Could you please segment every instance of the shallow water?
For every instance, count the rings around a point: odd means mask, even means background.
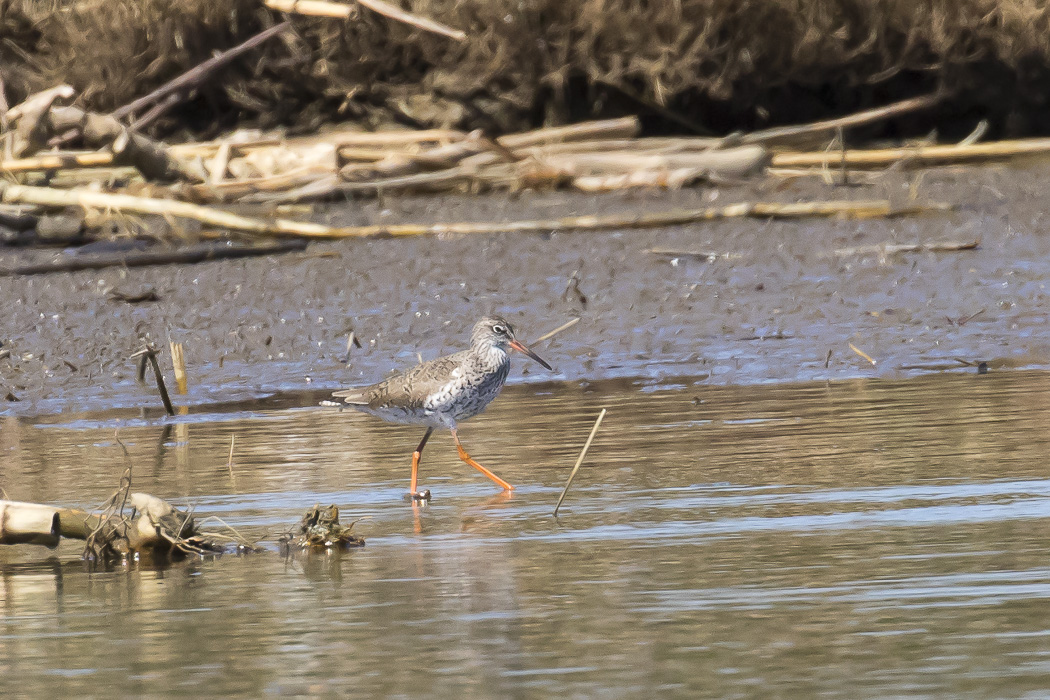
[[[994,371],[915,378],[718,388],[684,380],[660,388],[624,382],[514,387],[460,433],[476,458],[519,487],[509,500],[457,459],[447,435],[429,443],[420,476],[435,500],[418,511],[401,501],[419,431],[307,406],[317,397],[304,395],[189,415],[174,427],[123,412],[1,419],[0,483],[12,499],[90,505],[111,494],[124,467],[115,429],[134,463],[134,487],[214,515],[271,549],[260,555],[86,573],[71,542],[55,552],[21,547],[0,548],[0,696],[97,695],[499,697],[814,697],[1037,697],[1050,693],[1050,373]],[[314,503],[337,503],[368,540],[366,547],[341,555],[279,557],[272,538]],[[610,411],[557,521],[550,513],[591,424],[602,406]],[[226,465],[231,436],[236,436],[233,476]]]

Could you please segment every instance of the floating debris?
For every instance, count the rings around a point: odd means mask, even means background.
[[[303,550],[315,548],[342,549],[364,546],[365,539],[351,533],[356,521],[344,526],[339,523],[339,508],[333,504],[322,508],[318,503],[305,513],[296,531],[289,532],[279,538],[282,554],[286,554],[293,548]]]

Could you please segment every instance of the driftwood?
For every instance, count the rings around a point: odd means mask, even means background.
[[[117,551],[126,553],[154,549],[168,550],[180,539],[192,542],[199,534],[190,515],[178,511],[165,501],[147,494],[132,493],[127,500],[136,510],[135,517],[131,519],[115,516],[101,516],[78,509],[54,507],[49,505],[8,501],[0,501],[0,544],[35,544],[52,548],[58,545],[60,538],[86,540],[93,536],[99,536]]]
[[[112,164],[118,166],[124,165],[136,167],[148,180],[167,181],[182,179],[202,182],[206,177],[203,171],[173,157],[167,152],[167,147],[139,133],[133,133],[113,116],[89,113],[77,107],[58,107],[50,110],[50,124],[53,131],[61,132],[76,128],[87,143],[99,146],[109,146],[113,156]]]
[[[53,548],[58,545],[60,537],[60,519],[56,509],[43,505],[9,501],[0,501],[0,544],[30,544],[41,545]]]

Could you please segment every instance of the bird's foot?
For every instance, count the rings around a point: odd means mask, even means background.
[[[428,489],[422,491],[406,493],[403,498],[407,502],[419,502],[428,503],[431,499],[431,491]]]

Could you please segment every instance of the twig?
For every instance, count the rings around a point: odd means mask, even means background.
[[[112,153],[103,152],[101,153],[61,153],[0,161],[0,173],[12,173],[53,170],[72,168],[108,167],[114,164],[114,157]]]
[[[120,119],[133,114],[141,109],[164,99],[169,95],[197,86],[215,70],[291,27],[291,21],[286,21],[258,33],[244,42],[221,53],[207,60],[149,93],[113,111],[110,116]]]
[[[849,346],[851,350],[874,366],[877,364],[876,360],[862,350],[857,347],[853,344],[849,342]]]
[[[861,246],[837,249],[832,252],[834,256],[844,257],[857,255],[876,254],[888,255],[912,252],[949,252],[969,250],[976,250],[979,246],[979,240],[964,242],[949,241],[926,243],[904,244],[885,244]]]
[[[157,358],[157,349],[151,344],[147,343],[143,348],[131,356],[133,358],[145,357],[152,365],[159,392],[166,411],[169,416],[175,416],[175,411],[166,388],[163,376]],[[142,379],[144,374],[144,367],[140,365],[139,378]]]
[[[580,322],[580,317],[576,317],[547,333],[532,341],[533,345],[540,343],[552,337],[561,332],[570,328]]]
[[[607,411],[604,407],[600,413],[595,422],[584,446],[571,472],[568,480],[560,496],[553,514],[556,517],[567,492],[586,455],[589,448]]]

